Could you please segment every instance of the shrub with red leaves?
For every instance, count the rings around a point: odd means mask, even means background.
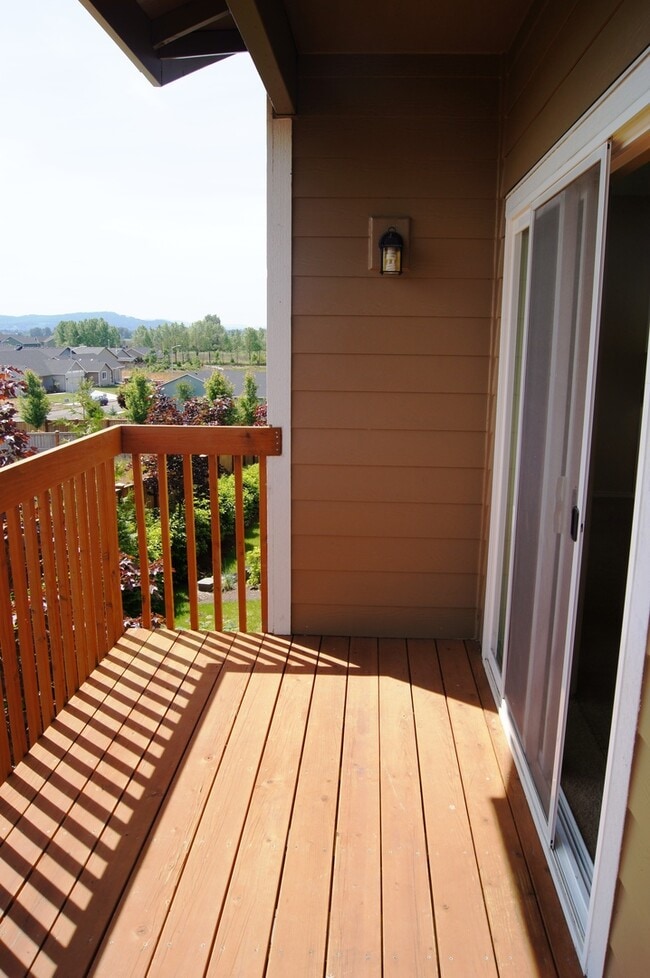
[[[20,459],[26,458],[34,454],[34,450],[30,447],[28,434],[18,429],[15,419],[18,413],[11,400],[19,396],[26,388],[25,382],[21,379],[23,372],[13,367],[0,366],[0,468],[8,465]]]

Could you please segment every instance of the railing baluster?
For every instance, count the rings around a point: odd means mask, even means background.
[[[9,726],[9,737],[13,762],[17,763],[27,751],[27,736],[25,728],[19,668],[18,652],[12,615],[11,592],[7,551],[4,538],[0,550],[0,596],[2,612],[0,619],[0,638],[2,646],[2,664],[4,695]],[[6,755],[5,738],[1,737],[0,752],[4,764]],[[3,537],[6,518],[3,522]]]
[[[164,588],[165,604],[165,619],[168,627],[173,629],[175,620],[173,577],[173,566],[171,552],[171,541],[169,515],[169,499],[166,460],[164,455],[157,455],[159,501],[159,508],[161,524],[161,534],[163,553]]]
[[[27,738],[30,746],[34,743],[42,731],[42,723],[38,699],[38,686],[35,665],[35,654],[32,631],[23,537],[23,514],[18,506],[7,511],[7,526],[9,542],[9,556],[11,567],[11,573],[18,628],[18,640],[20,652],[20,670],[27,726]],[[31,531],[35,532],[35,527],[31,527]]]
[[[65,519],[65,530],[70,578],[71,608],[74,627],[77,670],[80,684],[89,676],[86,628],[83,600],[83,581],[80,563],[78,525],[76,519],[77,502],[74,489],[74,479],[65,481],[63,488],[63,492]]]
[[[57,586],[54,546],[54,534],[49,493],[43,491],[38,498],[38,508],[45,591],[52,674],[53,678],[55,707],[57,712],[62,709],[66,701],[63,632],[61,621],[59,593]]]
[[[199,627],[197,559],[196,546],[196,533],[194,509],[194,488],[191,455],[183,455],[183,482],[185,517],[186,545],[188,577],[188,585],[190,605],[190,628],[196,631]]]
[[[208,459],[210,508],[211,516],[212,567],[213,583],[213,601],[215,630],[223,630],[223,604],[221,583],[222,575],[220,518],[219,509],[219,483],[218,456],[210,455]]]
[[[77,690],[80,682],[78,672],[76,647],[77,637],[75,633],[72,604],[72,594],[67,550],[63,486],[56,485],[51,492],[54,547],[59,595],[59,606],[63,635],[66,689],[68,698]]]
[[[81,473],[75,480],[76,519],[78,530],[78,547],[80,575],[84,591],[88,590],[92,596],[94,587],[92,560],[90,546],[90,525],[88,509],[88,482],[87,473]],[[86,623],[84,627],[86,658],[86,667],[89,674],[97,664],[98,658],[97,629],[93,622],[90,628]],[[89,602],[82,597],[80,607],[84,608]],[[90,596],[90,603],[94,600]]]
[[[239,627],[240,631],[247,631],[246,585],[245,548],[245,531],[243,499],[242,455],[234,456],[235,492],[235,546],[236,550]]]
[[[28,526],[33,527],[33,532],[24,532],[29,594],[29,601],[38,685],[39,711],[41,719],[41,730],[49,724],[54,717],[54,703],[52,691],[52,680],[49,657],[49,646],[43,601],[44,591],[42,581],[39,541],[44,529],[40,524],[34,499],[30,497],[23,506],[23,516],[25,531]],[[47,523],[44,530],[47,532]]]
[[[106,615],[104,610],[106,606],[102,576],[102,544],[101,540],[98,473],[95,467],[85,474],[85,494],[89,525],[88,543],[90,559],[90,579],[92,583],[92,594],[90,598],[94,607],[94,647],[95,665],[101,660],[107,648],[106,625]]]
[[[150,628],[152,623],[151,608],[151,597],[149,585],[149,562],[147,548],[144,491],[141,460],[140,455],[133,455],[132,460],[134,487],[134,495],[138,544],[138,550],[142,603],[142,619],[143,627]]]
[[[119,569],[119,557],[114,459],[100,463],[99,470],[100,500],[100,532],[102,551],[103,577],[107,607],[106,612],[107,642],[106,652],[113,647],[124,630],[124,620]]]

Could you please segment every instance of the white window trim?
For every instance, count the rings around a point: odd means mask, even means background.
[[[598,845],[586,931],[583,944],[578,947],[581,964],[588,978],[601,978],[608,946],[626,815],[650,619],[650,591],[646,583],[650,578],[650,362],[647,368],[628,579],[621,642],[620,661]],[[483,647],[485,656],[495,646],[503,533],[503,494],[509,439],[507,402],[511,373],[511,338],[517,310],[513,309],[515,236],[529,207],[650,104],[650,54],[646,51],[612,86],[510,193],[506,201],[506,231],[503,315],[500,357],[502,376],[499,383],[492,505]],[[570,909],[564,896],[561,874],[550,850],[545,853],[571,927]],[[501,704],[500,682],[493,672],[489,657],[485,661],[497,702]]]
[[[281,456],[268,458],[268,532],[269,632],[276,634],[291,634],[291,377],[292,213],[292,120],[287,118],[274,118],[269,102],[268,116],[267,169],[267,266],[268,282],[267,305],[267,396],[269,424],[282,428],[283,451]]]

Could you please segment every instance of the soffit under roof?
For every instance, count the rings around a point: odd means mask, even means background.
[[[298,49],[302,53],[464,53],[499,54],[509,49],[531,5],[531,0],[416,0],[410,2],[365,0],[283,0]]]
[[[499,54],[509,50],[535,0],[343,0],[155,0],[80,0],[152,82],[158,86],[239,51],[249,50],[278,114],[293,114],[297,109],[297,62],[303,54]]]

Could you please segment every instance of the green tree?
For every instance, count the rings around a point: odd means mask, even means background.
[[[208,353],[208,359],[213,351],[219,353],[224,349],[225,328],[221,323],[220,318],[212,313],[195,322],[188,328],[189,348],[196,351],[197,356],[201,353]]]
[[[118,328],[110,326],[102,317],[78,321],[60,321],[54,331],[54,343],[59,346],[67,346],[84,345],[98,347],[118,347],[123,342]]]
[[[132,345],[136,347],[140,347],[153,348],[155,345],[153,331],[141,323],[134,331],[131,341]]]
[[[257,330],[251,327],[246,327],[243,336],[243,341],[249,364],[258,361],[261,348],[260,338]]]
[[[222,370],[216,369],[205,383],[205,394],[208,399],[213,401],[221,397],[228,397],[232,398],[234,395],[234,389],[233,385]]]
[[[231,330],[229,336],[229,344],[231,355],[231,362],[235,363],[239,363],[240,353],[242,346],[242,335],[240,330]]]
[[[182,405],[193,397],[193,390],[191,384],[186,381],[182,380],[178,382],[176,389],[176,397],[180,404]]]
[[[237,405],[238,419],[242,425],[253,425],[255,421],[257,408],[260,402],[258,395],[258,390],[254,375],[247,371],[244,380],[243,394],[237,399]]]
[[[125,408],[128,417],[134,424],[145,424],[155,396],[155,387],[152,381],[141,371],[136,370],[122,386],[118,395],[118,403]]]
[[[103,426],[104,417],[104,413],[101,407],[92,397],[93,386],[90,379],[86,379],[81,382],[77,391],[77,398],[82,409],[82,420],[77,427],[86,434],[100,430]]]
[[[205,394],[208,401],[219,408],[219,424],[229,426],[237,424],[238,416],[234,396],[234,387],[223,371],[216,369],[205,384]]]
[[[30,370],[26,370],[24,377],[25,389],[19,400],[20,414],[25,422],[38,430],[45,424],[49,411],[49,401],[41,380],[37,374]]]

